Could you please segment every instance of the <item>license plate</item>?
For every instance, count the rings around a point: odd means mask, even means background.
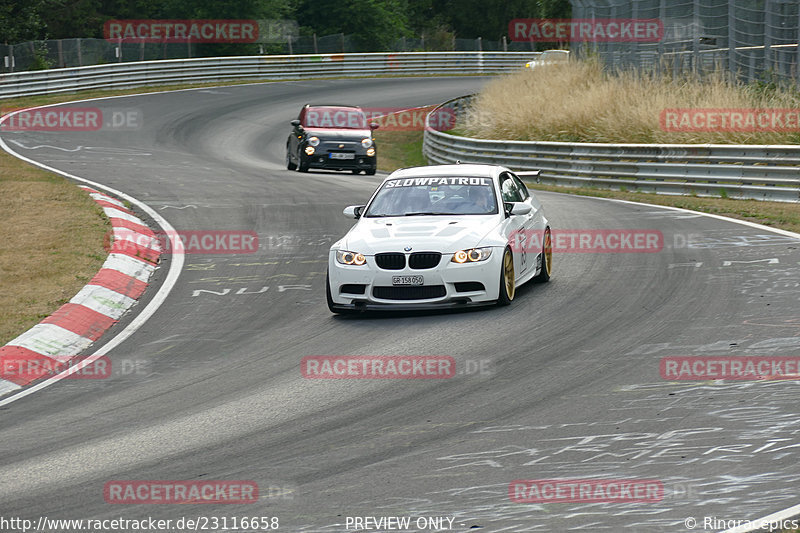
[[[392,285],[423,285],[424,281],[423,276],[392,276]]]
[[[329,153],[329,159],[347,160],[356,158],[354,153],[342,153],[333,152]]]

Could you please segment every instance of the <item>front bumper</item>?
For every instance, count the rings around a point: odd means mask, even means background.
[[[301,156],[303,163],[310,168],[318,169],[341,170],[351,170],[355,169],[362,170],[376,169],[377,160],[377,156],[368,156],[364,154],[355,153],[353,159],[332,159],[329,153],[319,151],[310,156],[303,154]]]
[[[405,269],[397,270],[387,270],[377,267],[374,256],[367,256],[367,263],[361,266],[343,265],[336,261],[335,251],[330,251],[328,268],[331,293],[334,306],[341,309],[386,310],[445,309],[491,304],[498,300],[502,257],[502,248],[495,248],[490,258],[481,262],[460,264],[451,262],[452,254],[444,254],[436,267],[429,269],[410,269],[407,256]],[[393,276],[423,276],[424,282],[422,286],[395,286],[392,282]]]

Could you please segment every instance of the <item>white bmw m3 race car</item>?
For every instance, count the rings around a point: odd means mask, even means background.
[[[530,280],[549,281],[552,267],[551,231],[541,204],[514,173],[501,166],[459,164],[409,168],[395,171],[384,180],[366,204],[346,207],[343,214],[358,220],[344,237],[332,245],[329,256],[326,286],[328,308],[335,313],[369,310],[395,310],[462,307],[483,304],[507,305],[513,300],[517,287]]]

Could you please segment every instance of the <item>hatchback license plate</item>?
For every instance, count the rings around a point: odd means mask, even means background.
[[[354,159],[356,154],[352,153],[346,153],[330,152],[329,155],[330,159],[336,159],[343,160]]]
[[[424,281],[423,276],[392,276],[392,284],[396,286],[399,285],[423,285]]]

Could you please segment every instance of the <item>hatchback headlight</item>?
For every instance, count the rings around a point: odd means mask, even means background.
[[[341,264],[350,265],[354,265],[358,266],[366,264],[366,259],[364,255],[360,253],[350,251],[340,250],[336,250],[336,257],[337,261]]]
[[[366,148],[370,148],[373,144],[373,143],[372,139],[368,138],[364,138],[361,142],[363,148],[368,149]]]
[[[310,146],[314,146],[315,147],[319,145],[320,143],[320,141],[318,137],[313,136],[309,138],[308,139],[307,141]]]
[[[484,247],[482,248],[476,248],[457,251],[453,256],[451,261],[457,263],[478,262],[486,260],[491,256],[492,251],[492,247]]]

